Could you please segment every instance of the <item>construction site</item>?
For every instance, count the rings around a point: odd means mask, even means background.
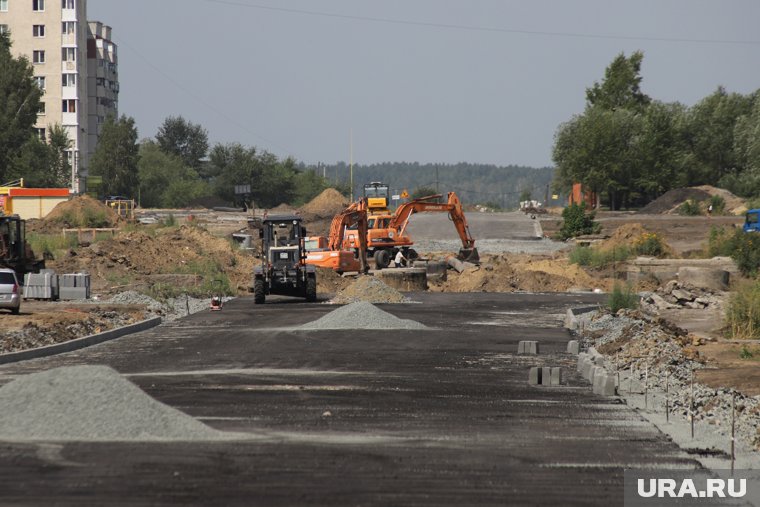
[[[669,193],[638,212],[598,212],[599,233],[559,242],[563,209],[483,212],[460,201],[455,192],[409,200],[391,207],[383,184],[371,183],[354,203],[332,188],[298,209],[284,204],[270,210],[130,209],[130,214],[86,196],[61,202],[44,217],[25,222],[28,285],[45,273],[58,277],[43,292],[26,292],[19,314],[0,313],[0,503],[26,506],[56,502],[107,504],[128,494],[139,505],[159,496],[171,505],[188,499],[217,504],[324,504],[490,504],[504,498],[521,505],[622,505],[623,469],[670,467],[689,470],[757,469],[760,464],[760,340],[732,338],[725,317],[733,292],[747,281],[733,258],[710,255],[710,235],[743,226],[747,210],[740,198],[709,186]],[[719,194],[726,204],[724,213],[685,217],[677,212],[686,200],[705,200]],[[624,286],[636,304],[611,310],[610,297]],[[654,237],[655,255],[635,254]],[[80,297],[55,297],[53,293],[79,294],[80,280],[87,280]],[[81,227],[97,217],[97,227]]]

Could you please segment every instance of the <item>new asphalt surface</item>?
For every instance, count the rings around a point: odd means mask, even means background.
[[[621,505],[624,467],[698,467],[695,460],[618,399],[596,396],[575,371],[575,359],[564,352],[569,336],[560,326],[566,308],[597,303],[601,297],[589,294],[478,294],[412,294],[416,304],[378,306],[399,317],[414,319],[432,328],[428,330],[293,331],[288,329],[316,319],[336,307],[273,297],[263,306],[254,306],[248,297],[229,302],[222,312],[203,312],[148,331],[72,353],[0,367],[0,384],[19,375],[70,364],[108,364],[154,397],[219,429],[246,433],[252,438],[234,442],[91,442],[59,443],[0,442],[0,505],[488,505]],[[562,387],[528,386],[528,368],[534,365],[563,366]],[[540,356],[516,355],[519,340],[539,340]]]

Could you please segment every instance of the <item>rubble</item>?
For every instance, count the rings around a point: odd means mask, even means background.
[[[653,313],[664,310],[686,308],[695,309],[722,308],[723,298],[721,293],[717,293],[708,289],[694,287],[690,285],[679,282],[675,280],[671,280],[663,286],[642,298],[643,307],[647,310]]]

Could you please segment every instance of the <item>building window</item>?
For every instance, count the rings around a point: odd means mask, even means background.
[[[32,0],[33,6],[33,11],[38,11],[38,12],[46,10],[45,9],[45,7],[44,0]]]
[[[38,87],[42,90],[46,90],[46,84],[45,77],[43,76],[35,76],[34,78]]]
[[[45,115],[46,113],[46,103],[44,102],[40,102],[40,107],[38,111],[38,114],[41,115]]]
[[[65,62],[75,62],[76,60],[76,48],[62,48],[62,60]]]
[[[38,136],[41,141],[46,141],[46,129],[44,128],[37,128],[35,129]]]
[[[76,111],[76,100],[72,99],[62,100],[62,112],[67,113],[75,113]]]
[[[4,24],[0,24],[0,34],[6,33],[10,32],[9,31],[8,25]]]
[[[74,9],[75,7],[75,0],[62,0],[62,8],[65,9]]]
[[[0,0],[0,12],[7,12],[8,10],[8,0]]]
[[[45,25],[33,25],[33,37],[40,38],[45,37]]]
[[[76,22],[68,21],[62,23],[62,32],[64,35],[71,34],[75,34],[76,32]]]
[[[65,87],[72,87],[76,86],[76,74],[62,74],[62,85]]]
[[[34,50],[33,53],[33,63],[36,64],[44,64],[45,62],[45,51],[43,50]]]

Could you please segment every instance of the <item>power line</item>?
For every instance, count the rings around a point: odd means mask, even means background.
[[[760,45],[760,40],[705,39],[633,36],[623,35],[530,30],[455,24],[430,22],[345,14],[280,7],[255,4],[233,0],[201,0],[211,3],[284,13],[358,21],[445,29],[493,33],[502,33],[535,36],[613,40],[648,41],[655,42],[714,44],[751,45]]]
[[[152,62],[131,45],[122,38],[118,37],[118,45],[127,48],[143,61],[148,66],[188,96],[223,118],[232,124],[238,127],[262,141],[287,154],[295,155],[293,152],[282,147],[262,136],[252,131],[246,126],[242,124],[230,116],[184,86]]]

